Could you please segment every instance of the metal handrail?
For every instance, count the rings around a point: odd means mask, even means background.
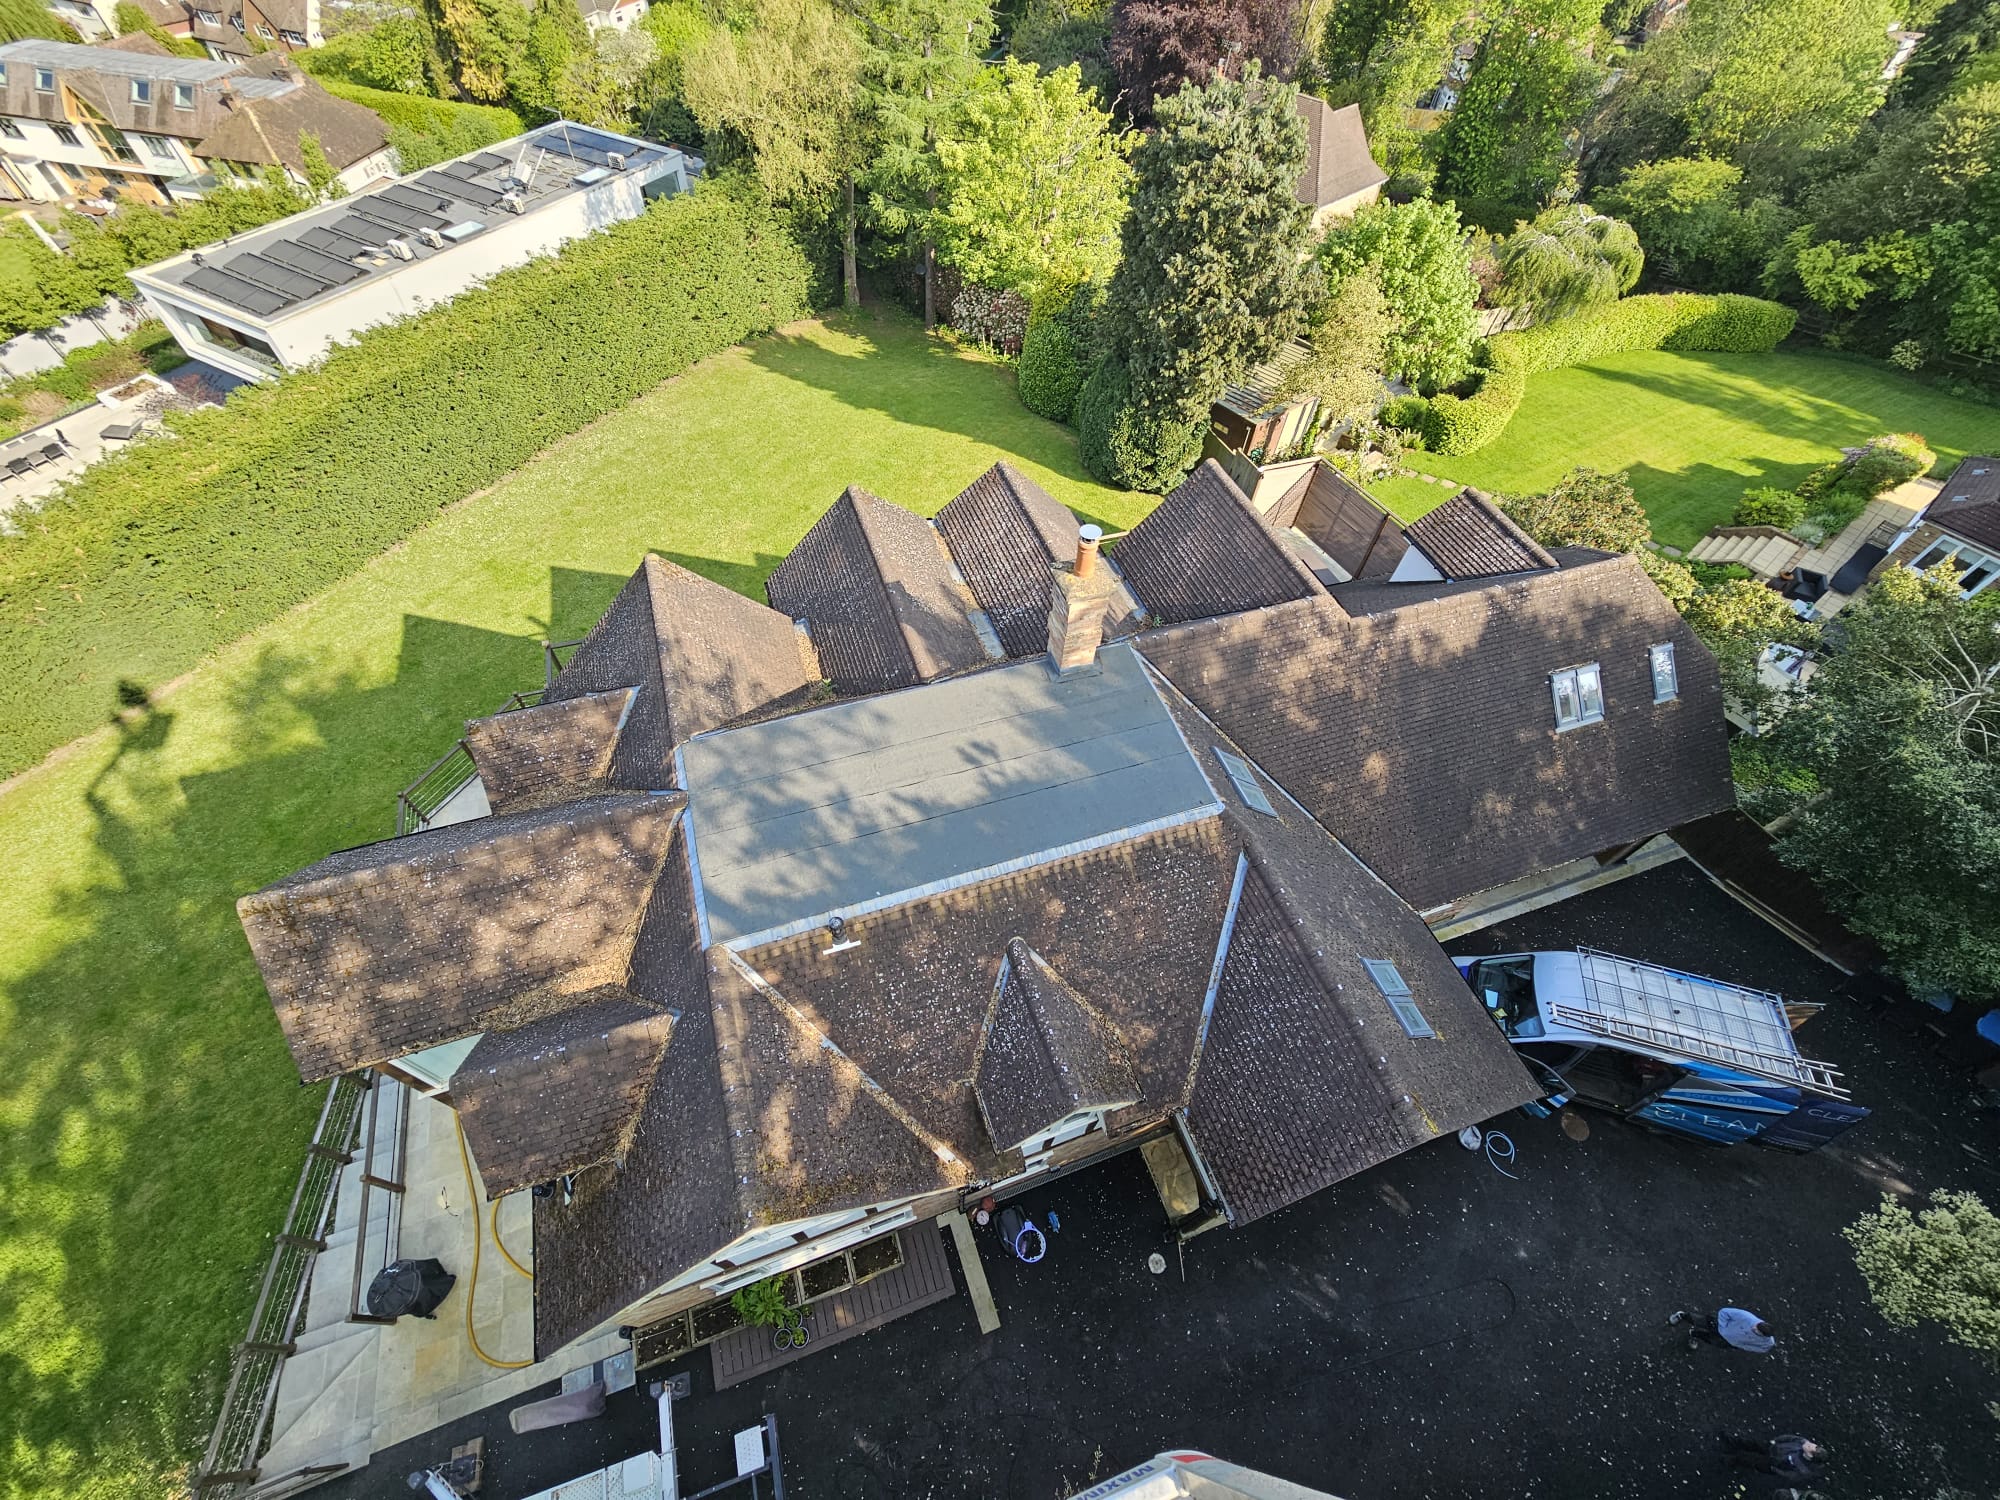
[[[348,1322],[392,1324],[397,1318],[361,1311],[369,1233],[368,1214],[371,1191],[379,1189],[392,1195],[384,1223],[384,1266],[396,1261],[400,1226],[399,1202],[406,1188],[401,1168],[400,1155],[407,1128],[408,1088],[399,1089],[397,1121],[390,1127],[396,1132],[399,1160],[392,1178],[376,1177],[374,1167],[378,1138],[380,1091],[390,1080],[375,1072],[370,1085],[365,1141],[360,1158],[362,1165],[356,1223],[353,1273],[347,1317]]]
[[[196,1497],[233,1496],[258,1478],[257,1459],[270,1421],[283,1362],[293,1352],[315,1258],[324,1249],[335,1206],[340,1171],[352,1161],[366,1084],[360,1074],[346,1074],[330,1083],[282,1229],[278,1233],[244,1340],[236,1346],[220,1412],[192,1484]]]
[[[477,767],[467,740],[462,737],[398,794],[396,805],[396,837],[424,829],[440,808],[477,776]],[[547,691],[547,687],[514,692],[494,711],[496,715],[534,707],[543,702]]]

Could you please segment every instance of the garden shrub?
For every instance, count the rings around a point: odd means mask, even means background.
[[[1629,297],[1595,311],[1493,336],[1470,394],[1434,397],[1423,428],[1426,447],[1443,454],[1466,454],[1493,441],[1506,426],[1524,395],[1526,376],[1628,352],[1657,349],[1685,352],[1767,352],[1791,332],[1797,313],[1778,303],[1737,294],[1707,295],[1675,293]]]
[[[1853,490],[1871,499],[1929,471],[1937,456],[1920,435],[1908,433],[1889,433],[1870,439],[1861,452],[1849,465],[1839,487]]]
[[[1199,426],[1170,426],[1148,418],[1131,402],[1129,376],[1122,361],[1113,354],[1102,357],[1079,393],[1076,410],[1080,458],[1086,470],[1101,480],[1135,490],[1163,493],[1184,477],[1200,457],[1202,435]]]
[[[507,108],[457,102],[367,87],[330,76],[316,79],[329,93],[373,110],[387,127],[391,145],[396,149],[402,171],[409,174],[521,134],[528,128],[518,115]]]
[[[1383,427],[1422,434],[1430,402],[1420,395],[1403,395],[1390,398],[1381,408],[1379,419]]]
[[[144,443],[91,467],[0,543],[0,643],[11,668],[0,682],[0,777],[21,769],[112,713],[120,679],[155,685],[185,672],[209,652],[327,588],[424,524],[442,507],[494,482],[545,447],[722,348],[804,314],[807,270],[797,245],[753,202],[714,186],[655,203],[646,214],[507,272],[425,316],[366,331],[315,367],[234,394],[223,409],[170,416],[175,438]]]
[[[1029,318],[1029,305],[1026,298],[1015,291],[963,281],[950,302],[949,325],[961,336],[1004,355],[1015,356],[1020,352]]]
[[[1732,524],[1740,526],[1766,525],[1788,530],[1804,518],[1807,507],[1806,499],[1795,492],[1773,487],[1761,487],[1745,491],[1732,516]]]
[[[1021,348],[1017,372],[1017,392],[1024,405],[1036,414],[1069,424],[1074,416],[1078,394],[1091,371],[1095,346],[1095,322],[1102,291],[1084,289],[1046,295],[1035,304]]]

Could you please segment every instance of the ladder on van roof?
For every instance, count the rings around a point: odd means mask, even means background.
[[[1791,1038],[1791,1007],[1776,993],[1730,984],[1581,947],[1579,954],[1585,1003],[1581,1006],[1557,1002],[1546,1008],[1550,1021],[1587,1033],[1704,1061],[1772,1082],[1800,1087],[1825,1097],[1844,1100],[1851,1096],[1835,1066],[1801,1057]]]

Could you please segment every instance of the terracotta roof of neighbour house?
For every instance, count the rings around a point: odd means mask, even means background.
[[[625,793],[437,828],[339,853],[237,902],[238,912],[303,1079],[322,1079],[485,1029],[518,1026],[573,1004],[576,995],[625,980],[637,930],[686,799],[677,794]]]
[[[672,1033],[673,1015],[641,1003],[622,988],[606,988],[571,1009],[510,1031],[487,1031],[453,1074],[449,1088],[488,1199],[624,1156]]]
[[[1373,158],[1358,105],[1352,104],[1335,108],[1313,96],[1300,93],[1296,107],[1307,128],[1307,163],[1295,189],[1299,200],[1315,207],[1327,206],[1387,181],[1387,174]]]
[[[307,172],[301,139],[307,134],[315,136],[334,171],[343,171],[383,149],[389,141],[386,126],[373,110],[331,94],[310,79],[296,79],[285,92],[266,97],[242,97],[218,119],[211,131],[193,147],[193,154],[202,159],[265,165],[279,164],[302,176]]]
[[[804,707],[818,683],[818,668],[809,646],[787,617],[687,569],[650,553],[555,678],[545,701],[552,704],[632,686],[638,690],[607,770],[612,784],[631,787],[664,787],[673,785],[672,750],[693,736],[735,721]]]
[[[1468,487],[1404,528],[1405,535],[1447,579],[1479,578],[1556,568],[1558,562],[1485,495]]]
[[[1961,461],[1924,513],[1924,518],[1975,544],[2000,549],[2000,459],[1986,456],[1974,456]]]
[[[934,525],[949,547],[955,563],[1010,657],[1030,656],[1046,650],[1053,564],[1075,557],[1079,527],[1076,517],[1033,481],[1006,463],[996,463],[937,513]]]
[[[975,1094],[993,1140],[1000,1148],[1016,1147],[1080,1110],[1109,1110],[1133,1105],[1140,1097],[1124,1060],[1125,1044],[1113,1026],[1018,937],[1009,941],[984,1026],[973,1072]]]
[[[638,693],[636,688],[619,688],[510,711],[467,723],[466,741],[491,808],[504,813],[610,789],[607,780],[617,741]]]
[[[952,577],[952,567],[937,534],[919,516],[851,485],[765,581],[771,606],[794,619],[806,619],[827,677],[842,691],[870,692],[903,687],[984,663],[989,659],[966,612],[973,606],[970,593]]]
[[[1285,542],[1256,511],[1218,463],[1207,458],[1139,524],[1115,543],[1111,556],[1147,614],[1169,623],[1260,609],[1289,601],[1324,596],[1325,588]]]
[[[1438,597],[1353,618],[1332,600],[1299,601],[1266,612],[1156,631],[1138,639],[1152,664],[1419,911],[1649,835],[1734,803],[1714,660],[1631,557],[1602,557],[1555,572],[1473,588],[1440,584]],[[1602,722],[1559,733],[1552,708],[1551,674],[1592,661],[1600,665],[1607,714]],[[1667,703],[1654,703],[1648,649],[1669,642],[1675,647],[1680,693]]]

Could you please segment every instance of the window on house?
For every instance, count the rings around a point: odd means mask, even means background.
[[[153,87],[151,80],[141,79],[132,79],[131,84],[131,98],[134,103],[151,103]]]
[[[1383,959],[1363,958],[1362,961],[1407,1035],[1412,1038],[1428,1038],[1436,1036],[1414,1001],[1411,991],[1394,963]]]
[[[35,71],[35,87],[38,92],[51,93],[55,92],[55,76],[52,69],[38,68]]]
[[[176,83],[174,90],[174,104],[177,109],[193,109],[195,105],[195,85],[188,83]]]
[[[73,147],[80,145],[80,139],[76,131],[67,124],[53,124],[51,128],[58,142],[64,145]]]
[[[1602,721],[1604,712],[1600,669],[1598,663],[1589,663],[1554,673],[1551,679],[1551,685],[1558,730],[1566,730]]]
[[[230,16],[230,23],[241,33],[247,29],[241,13]]]
[[[1241,800],[1251,809],[1270,816],[1276,816],[1275,809],[1249,764],[1241,758],[1217,747],[1214,752]]]
[[[221,13],[208,10],[197,10],[196,15],[201,22],[211,25],[219,25],[222,21]]]
[[[268,40],[276,40],[275,32],[266,24],[257,22],[255,29],[258,35]]]
[[[4,85],[7,80],[7,69],[4,61],[0,61],[0,85]]]
[[[17,140],[24,139],[24,134],[14,120],[0,117],[0,137]]]
[[[156,136],[145,135],[140,138],[151,156],[163,160],[171,160],[175,156],[169,141]]]
[[[1949,537],[1941,537],[1927,548],[1912,565],[1920,573],[1948,563],[1957,574],[1962,596],[1969,596],[1985,588],[2000,574],[2000,559],[1979,549]]]
[[[1653,645],[1649,650],[1649,665],[1653,686],[1655,704],[1662,703],[1678,698],[1677,672],[1673,643]]]
[[[307,41],[304,35],[294,31],[281,29],[279,33],[281,40],[292,47],[303,47],[307,45]]]

